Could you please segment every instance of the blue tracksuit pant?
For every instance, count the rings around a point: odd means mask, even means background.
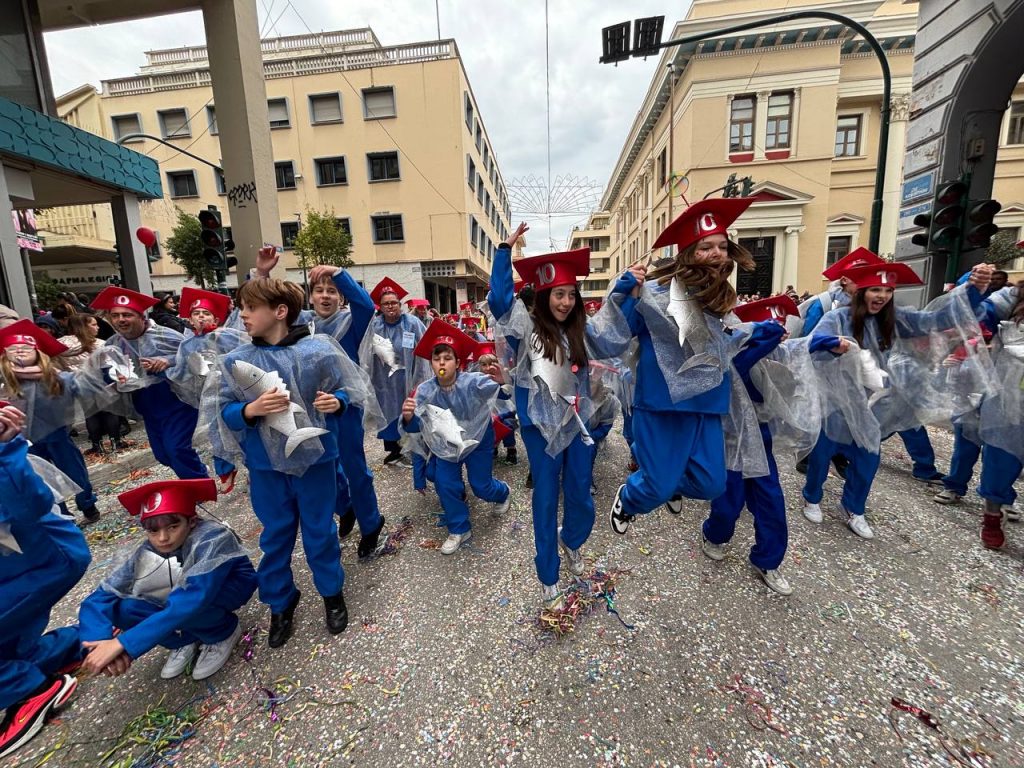
[[[516,443],[515,430],[506,435],[502,439],[502,444],[506,449],[511,448],[516,448]]]
[[[539,580],[545,585],[557,585],[560,565],[557,538],[559,497],[561,493],[564,502],[562,539],[569,548],[576,549],[586,542],[593,527],[595,515],[590,489],[592,474],[592,447],[585,445],[578,434],[560,455],[553,458],[546,453],[546,442],[538,427],[524,425],[521,430],[534,482],[532,497],[533,519],[536,550],[535,564]]]
[[[935,465],[935,455],[927,431],[923,426],[914,429],[902,431],[898,433],[903,441],[906,449],[912,460],[913,464],[912,472],[914,477],[923,480],[931,480],[941,476]]]
[[[94,506],[97,500],[92,487],[88,471],[82,454],[72,441],[67,427],[62,427],[30,446],[29,452],[47,460],[71,478],[71,480],[83,490],[75,496],[76,505],[80,512]]]
[[[214,472],[219,476],[224,476],[229,474],[236,469],[235,465],[219,457],[214,456]]]
[[[391,422],[382,429],[377,434],[378,439],[385,441],[391,441],[398,442],[401,438],[398,426],[400,416]]]
[[[375,532],[380,524],[380,513],[374,485],[374,476],[367,464],[364,447],[364,431],[362,423],[363,413],[361,409],[354,407],[349,407],[341,414],[337,433],[339,454],[339,469],[337,473],[339,485],[339,499],[338,508],[341,515],[350,505],[354,508],[360,531],[364,535]],[[343,508],[341,504],[346,496],[349,500]],[[345,482],[342,488],[343,477]]]
[[[309,466],[304,476],[298,477],[271,470],[250,470],[250,493],[253,510],[264,527],[259,541],[263,555],[257,570],[260,600],[269,606],[272,613],[281,613],[288,607],[296,591],[291,566],[291,560],[298,530],[301,526],[304,551],[317,591],[324,597],[334,596],[343,590],[344,580],[335,514],[336,462],[331,460]]]
[[[193,436],[198,420],[198,410],[176,398],[166,380],[132,393],[133,404],[143,419],[151,450],[158,462],[171,468],[180,479],[199,479],[208,477],[207,469],[192,444]]]
[[[856,445],[841,443],[831,440],[822,431],[815,446],[807,458],[808,463],[805,483],[802,494],[805,500],[810,503],[820,503],[823,497],[823,486],[828,474],[831,457],[840,453],[849,460],[842,495],[842,505],[849,514],[864,515],[867,498],[880,463],[880,454],[873,454]]]
[[[755,536],[755,544],[750,551],[750,563],[763,570],[773,570],[779,567],[785,556],[788,540],[785,498],[779,479],[777,467],[772,451],[772,437],[767,425],[761,424],[761,431],[769,466],[769,476],[744,479],[740,472],[728,471],[725,493],[711,502],[710,515],[703,525],[703,536],[713,544],[724,544],[731,540],[744,505],[748,508],[753,516]]]
[[[159,641],[159,645],[169,649],[176,649],[195,643],[213,644],[227,639],[235,629],[239,620],[233,611],[212,604],[206,606],[186,623]],[[123,598],[117,600],[113,612],[113,626],[122,630],[131,629],[162,609],[158,606],[142,599]]]
[[[1003,505],[1012,505],[1017,497],[1013,486],[1022,471],[1022,463],[1017,457],[999,448],[987,444],[983,446],[982,459],[982,471],[978,491],[979,495],[986,500]]]
[[[725,444],[720,415],[670,411],[657,411],[635,408],[633,412],[634,452],[640,468],[629,476],[621,493],[623,512],[630,514],[648,513],[673,498],[681,496],[707,500],[716,498],[724,492],[726,483]]]
[[[509,486],[493,477],[493,459],[494,437],[493,430],[488,428],[478,446],[460,463],[437,459],[434,471],[434,483],[444,511],[447,528],[450,534],[464,534],[470,530],[469,510],[462,475],[462,465],[466,466],[466,475],[474,495],[485,502],[503,502],[509,495]]]
[[[944,477],[943,482],[945,488],[961,496],[966,496],[967,488],[973,474],[974,468],[982,452],[982,448],[964,437],[962,425],[954,424],[954,444],[949,474]]]
[[[48,610],[46,619],[32,627],[26,627],[26,631],[16,639],[6,642],[0,642],[0,709],[5,709],[27,698],[34,693],[59,669],[81,658],[82,648],[76,627],[66,627],[42,634],[48,620]]]

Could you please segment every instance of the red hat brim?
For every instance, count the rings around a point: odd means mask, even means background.
[[[706,237],[716,234],[727,234],[727,230],[754,201],[754,198],[720,198],[703,200],[689,207],[667,226],[654,242],[652,249],[673,245],[682,250]]]
[[[844,272],[853,267],[887,263],[871,251],[864,247],[858,247],[826,269],[822,274],[825,278],[831,281],[840,279]]]
[[[512,264],[524,283],[532,284],[535,290],[545,290],[568,285],[575,285],[578,279],[590,275],[590,248],[583,248],[570,251],[553,253],[521,259]]]
[[[227,295],[186,286],[182,290],[179,306],[179,316],[183,318],[189,318],[193,309],[204,308],[210,311],[217,319],[219,324],[223,324],[231,310],[232,304],[231,298]]]
[[[856,284],[858,290],[873,287],[886,287],[895,288],[901,286],[921,285],[924,283],[914,270],[906,264],[901,262],[884,262],[880,264],[865,265],[851,268],[842,273],[841,277],[846,277]]]
[[[129,309],[144,315],[146,310],[158,304],[160,299],[128,289],[115,286],[107,286],[90,304],[91,308],[103,311],[107,311],[115,309]]]
[[[385,276],[370,292],[371,298],[378,307],[383,293],[395,293],[399,301],[402,301],[409,293],[399,284],[390,278]]]
[[[182,480],[176,479],[151,482],[118,495],[118,500],[131,516],[139,515],[141,520],[165,514],[179,514],[187,517],[196,515],[196,503],[217,500],[217,486],[212,478]],[[156,503],[152,504],[157,493]]]
[[[44,329],[27,319],[22,319],[5,328],[0,331],[0,349],[26,342],[18,339],[29,339],[33,342],[32,346],[50,357],[57,357],[69,349]]]
[[[416,356],[429,360],[435,347],[440,344],[446,344],[452,347],[459,361],[466,361],[475,348],[477,342],[459,329],[440,319],[435,319],[427,328],[414,350]]]
[[[786,293],[735,306],[733,313],[743,322],[758,322],[769,320],[784,321],[787,316],[799,316],[799,310],[795,302]]]

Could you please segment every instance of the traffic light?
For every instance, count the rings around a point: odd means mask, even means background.
[[[729,176],[725,185],[724,186],[722,196],[725,198],[731,198],[738,197],[740,193],[737,183],[737,177],[735,173],[729,174]]]
[[[1001,205],[997,200],[991,200],[972,201],[968,203],[961,251],[966,251],[989,247],[993,235],[998,231],[999,227],[993,223],[993,218],[1001,209]]]
[[[754,184],[753,180],[750,176],[742,178],[742,186],[741,197],[748,197],[751,195]]]
[[[940,184],[935,193],[931,213],[916,215],[913,221],[915,225],[925,228],[927,233],[918,233],[911,238],[911,242],[931,252],[941,252],[958,251],[962,230],[962,225],[968,189],[968,185],[962,181],[953,181]]]
[[[215,206],[208,206],[208,209],[199,212],[198,217],[201,227],[200,239],[204,247],[203,258],[213,269],[225,272],[228,268],[226,252],[234,249],[233,241],[226,239],[220,213]]]

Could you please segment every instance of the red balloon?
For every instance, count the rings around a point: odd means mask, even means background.
[[[148,248],[153,247],[157,241],[156,233],[152,230],[146,227],[139,227],[136,231],[136,237],[142,244]]]

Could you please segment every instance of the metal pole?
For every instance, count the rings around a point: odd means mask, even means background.
[[[305,259],[300,257],[300,262],[303,276],[304,296],[304,308],[309,308],[310,304],[310,298],[307,271]],[[297,217],[299,231],[301,231],[302,222],[301,213],[293,214]]]
[[[870,225],[869,249],[877,253],[879,246],[889,134],[891,90],[891,72],[884,50],[876,38],[860,23],[843,15],[821,10],[809,10],[789,13],[757,21],[732,26],[661,43],[657,48],[667,48],[789,21],[812,18],[830,20],[854,30],[867,42],[876,56],[882,69],[883,89],[878,153]]]

